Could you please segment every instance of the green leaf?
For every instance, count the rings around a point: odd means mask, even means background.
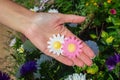
[[[112,23],[112,17],[110,15],[106,20],[106,22],[110,23],[111,21]]]
[[[108,37],[108,33],[104,31],[102,31],[101,37],[103,38],[107,38]]]
[[[98,37],[94,34],[90,34],[90,36],[92,39],[96,39]]]
[[[118,18],[112,18],[112,20],[113,24],[117,26],[117,25],[120,26],[120,19]]]
[[[110,78],[109,76],[109,80],[114,80],[114,79],[111,74],[109,74]]]

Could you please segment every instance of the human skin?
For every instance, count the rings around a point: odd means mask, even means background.
[[[75,58],[71,58],[71,59],[67,57],[62,55],[58,56],[49,52],[49,50],[47,48],[47,42],[52,35],[55,34],[59,34],[67,36],[67,37],[72,36],[73,36],[77,37],[67,29],[64,25],[64,23],[72,22],[73,23],[82,23],[85,19],[85,17],[81,16],[74,15],[70,15],[58,13],[41,13],[43,12],[37,13],[33,12],[15,3],[10,0],[0,0],[0,23],[4,24],[13,29],[19,32],[20,32],[26,36],[37,48],[47,55],[52,57],[57,60],[67,65],[71,66],[76,65],[80,67],[83,67],[85,65],[91,66],[92,65],[92,61],[91,59],[95,56],[92,50],[83,42],[82,43],[83,46],[82,49],[83,52],[79,56]]]

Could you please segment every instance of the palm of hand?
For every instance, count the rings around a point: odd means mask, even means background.
[[[73,22],[75,23],[82,22],[85,20],[81,18],[80,17],[71,15],[71,16],[60,14],[51,14],[45,13],[41,13],[39,14],[38,15],[34,17],[33,21],[34,25],[29,28],[26,32],[25,34],[31,41],[35,46],[47,55],[48,55],[63,63],[67,65],[76,65],[81,67],[85,64],[90,65],[92,64],[92,62],[90,58],[93,58],[94,57],[94,53],[92,51],[84,42],[82,43],[84,47],[82,48],[83,52],[79,57],[74,59],[70,59],[66,57],[61,55],[59,56],[53,54],[48,51],[47,46],[48,46],[47,42],[52,35],[55,34],[59,34],[67,36],[76,36],[70,32],[63,24],[66,22]]]

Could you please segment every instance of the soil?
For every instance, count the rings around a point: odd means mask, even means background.
[[[10,29],[4,25],[0,24],[0,71],[8,73],[14,71],[13,67],[14,69],[13,65],[14,67],[15,61],[11,55],[12,54],[9,48],[9,43],[11,38],[12,38],[14,31]],[[15,79],[13,76],[13,75],[11,75],[12,77],[12,80],[16,80]]]

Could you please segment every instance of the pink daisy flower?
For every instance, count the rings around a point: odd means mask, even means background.
[[[70,58],[74,58],[78,56],[80,56],[78,55],[82,52],[81,48],[84,46],[81,44],[83,42],[79,40],[75,37],[70,37],[66,39],[65,40],[63,46],[63,55],[68,56]]]

